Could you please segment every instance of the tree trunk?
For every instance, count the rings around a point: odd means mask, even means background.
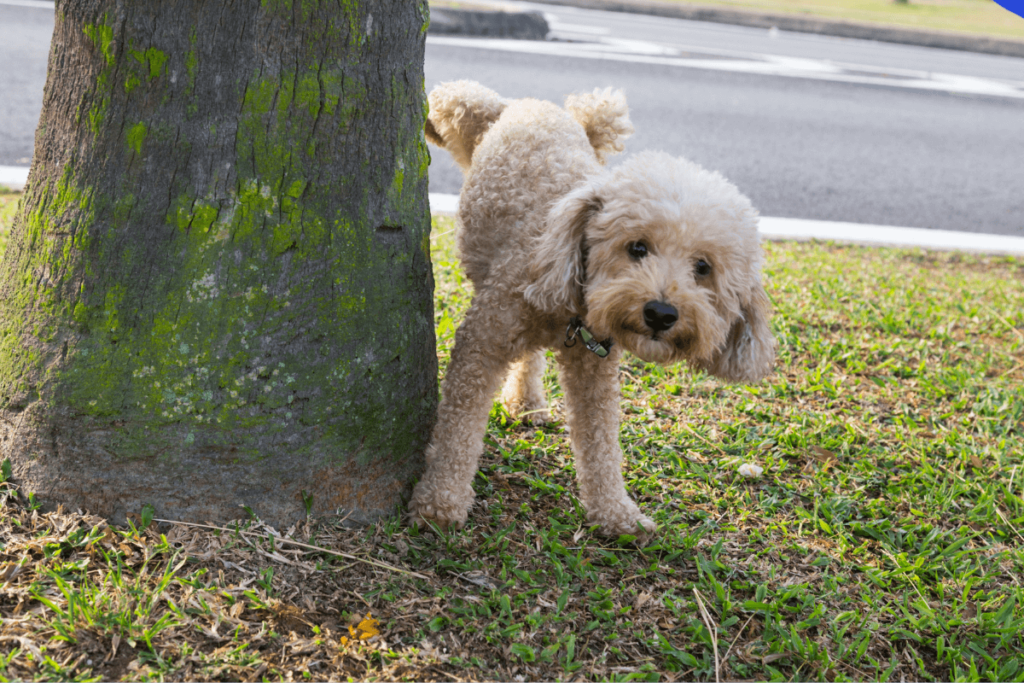
[[[411,478],[419,471],[437,399],[424,136],[423,51],[428,9],[425,0],[58,0],[47,84],[31,174],[0,273],[0,443],[24,492],[35,492],[44,504],[81,507],[118,521],[150,502],[160,517],[223,521],[244,515],[243,504],[272,524],[288,524],[311,511],[365,520],[393,510]]]

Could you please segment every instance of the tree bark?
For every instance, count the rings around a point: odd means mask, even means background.
[[[273,524],[288,524],[311,512],[366,520],[392,510],[420,466],[437,399],[424,136],[423,51],[428,9],[424,0],[58,0],[48,76],[32,169],[0,273],[0,443],[24,492],[35,491],[44,505],[80,507],[119,521],[148,503],[168,518],[223,521],[244,515],[243,505]]]

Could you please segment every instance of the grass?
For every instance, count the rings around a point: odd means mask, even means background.
[[[695,4],[723,6],[789,14],[795,14],[919,28],[982,34],[998,37],[1024,39],[1024,19],[1001,7],[992,0],[910,0],[905,5],[889,0],[696,0]],[[675,0],[684,3],[690,0]]]
[[[6,250],[7,237],[13,221],[15,212],[21,195],[10,191],[5,187],[0,184],[0,255]]]
[[[575,491],[572,456],[560,421],[539,430],[522,426],[494,407],[469,523],[464,531],[441,537],[409,531],[397,515],[362,530],[309,521],[279,533],[251,519],[221,530],[158,523],[144,510],[124,529],[84,513],[34,511],[34,499],[9,482],[0,485],[0,678],[26,680],[283,679],[494,680],[1024,680],[1024,499],[1024,263],[1011,259],[803,243],[767,243],[766,275],[781,352],[776,374],[757,386],[728,386],[679,366],[660,369],[628,356],[621,369],[624,450],[628,488],[663,529],[654,543],[642,548],[589,534]],[[440,359],[443,366],[470,295],[454,255],[451,220],[436,219],[433,246]],[[556,415],[562,399],[554,373],[547,376]],[[739,476],[741,462],[763,466],[760,478]],[[288,544],[286,538],[350,556]]]

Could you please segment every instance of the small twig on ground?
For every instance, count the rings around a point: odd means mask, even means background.
[[[712,448],[718,451],[722,456],[728,456],[728,454],[719,446],[700,434],[689,425],[684,425],[684,429],[701,441]]]
[[[722,658],[722,661],[727,662],[729,656],[735,644],[751,621],[754,618],[755,614],[751,614],[751,615],[743,625],[742,625],[737,634],[730,644],[725,654]]]
[[[942,469],[958,478],[961,482],[973,484],[980,491],[984,493],[985,489],[975,482],[968,482],[962,475],[940,463],[936,463]],[[995,512],[1007,527],[1011,530],[1024,542],[1024,536],[1013,526],[1010,523],[998,508],[996,508]],[[1011,485],[1013,476],[1016,471],[1016,467],[1011,475]],[[1010,491],[1008,487],[1006,491]]]
[[[922,594],[915,581],[910,581],[911,586],[919,596],[924,604],[924,605],[928,606],[928,601],[923,594]],[[881,550],[893,563],[899,570],[900,564],[896,557],[889,551],[883,547]]]
[[[1007,527],[1011,530],[1024,542],[1024,537],[1020,533],[1008,520],[998,508],[994,508],[996,513]]]
[[[352,590],[346,591],[354,596],[362,602],[369,608],[372,609],[372,605],[361,595]]]
[[[987,304],[982,304],[989,312],[1009,330],[1015,334],[1023,343],[1024,341],[1024,335],[1004,317],[997,312],[994,308]]]
[[[443,232],[435,234],[431,234],[430,239],[432,240],[455,231],[457,228],[457,226]]]
[[[389,564],[363,558],[336,550],[332,550],[282,537],[275,537],[275,542],[292,545],[310,550],[324,553],[367,564],[429,581],[427,576],[413,571],[402,569]],[[154,517],[153,521],[221,531],[231,533],[238,533],[243,535],[260,537],[266,534],[263,534],[211,525],[183,522],[174,520],[159,519]]]
[[[718,652],[717,627],[712,620],[697,589],[693,587],[693,592],[703,619],[708,630],[711,636],[713,649],[715,657],[715,665],[716,683],[720,683],[720,661]]]
[[[1024,367],[1024,362],[1018,363],[1009,370],[1006,371],[999,375],[1000,379]]]

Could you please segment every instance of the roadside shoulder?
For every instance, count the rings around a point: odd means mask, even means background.
[[[1024,57],[1024,41],[965,33],[904,27],[873,23],[742,9],[736,9],[661,0],[530,0],[534,4],[570,6],[577,8],[650,15],[770,29],[774,27],[782,30],[842,37],[1017,57]],[[464,9],[432,3],[432,10],[444,15],[444,22],[449,16],[466,15],[468,23],[482,21],[469,14],[516,15],[516,4],[506,3],[502,8],[489,4],[489,9],[484,12],[465,4]],[[485,25],[497,26],[499,21],[510,21],[492,15]],[[462,35],[488,35],[488,33],[475,32]]]

